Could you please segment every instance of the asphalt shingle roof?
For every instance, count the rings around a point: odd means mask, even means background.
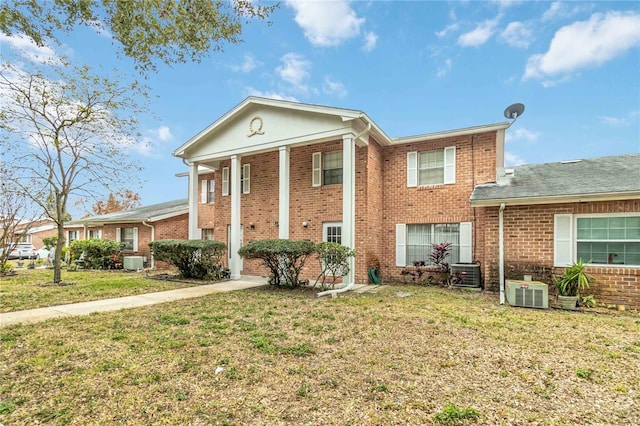
[[[126,223],[146,221],[153,221],[155,218],[175,214],[180,214],[188,210],[188,199],[180,199],[128,210],[85,218],[71,222],[79,224],[100,223]]]
[[[514,168],[514,175],[507,175],[496,183],[477,185],[470,198],[471,202],[480,202],[517,199],[555,197],[590,196],[605,194],[619,194],[640,192],[640,153],[616,156],[604,157],[572,161],[518,166]]]

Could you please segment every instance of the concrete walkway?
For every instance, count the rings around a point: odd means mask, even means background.
[[[104,312],[144,306],[184,299],[199,297],[211,294],[245,289],[267,285],[267,279],[260,277],[242,277],[242,279],[212,284],[144,294],[108,299],[54,306],[0,314],[0,327],[21,323],[35,323],[54,318],[73,316],[88,315],[95,312]]]

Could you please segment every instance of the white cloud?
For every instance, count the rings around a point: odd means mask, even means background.
[[[582,3],[574,2],[571,3],[571,7],[568,6],[566,2],[554,1],[550,6],[544,13],[541,18],[541,21],[545,22],[557,19],[566,18],[577,14],[583,12],[587,12],[592,9],[592,5],[586,2]]]
[[[255,96],[265,98],[280,100],[284,100],[298,102],[298,100],[294,97],[286,95],[281,93],[261,91],[252,87],[248,87],[245,89],[247,96]]]
[[[296,11],[295,21],[303,30],[306,38],[314,45],[327,47],[339,45],[346,40],[357,36],[360,32],[361,25],[365,22],[365,18],[358,18],[355,12],[349,5],[349,1],[299,1],[287,0],[285,4]]]
[[[442,77],[446,76],[451,69],[452,67],[452,62],[450,58],[447,58],[444,63],[442,67],[438,68],[437,75],[437,77]]]
[[[506,167],[509,167],[518,166],[526,163],[525,160],[517,155],[510,152],[505,152],[504,157],[504,162]]]
[[[541,79],[546,77],[570,73],[584,67],[600,65],[622,54],[626,51],[640,43],[640,15],[636,13],[610,12],[604,15],[599,13],[593,14],[588,21],[579,21],[559,29],[551,42],[549,49],[546,53],[533,55],[528,60],[523,80],[534,78]]]
[[[0,31],[0,44],[6,43],[22,57],[34,63],[58,65],[60,63],[60,59],[54,49],[47,45],[39,46],[24,34],[16,34],[8,36]]]
[[[281,59],[283,65],[276,68],[276,71],[280,78],[286,82],[291,84],[297,90],[303,92],[307,92],[309,89],[305,82],[309,78],[310,74],[311,62],[305,59],[302,55],[292,52],[284,55]]]
[[[250,72],[254,69],[262,64],[262,63],[258,61],[250,54],[245,54],[243,63],[239,65],[232,65],[231,68],[233,71],[246,73]]]
[[[323,91],[325,94],[336,95],[341,98],[343,98],[347,95],[347,91],[342,83],[338,81],[334,81],[328,76],[326,76],[324,82]]]
[[[112,34],[105,26],[100,20],[96,19],[95,20],[87,21],[88,26],[93,29],[96,33],[97,34],[108,39],[113,39],[113,35]]]
[[[486,20],[478,24],[474,30],[463,34],[458,39],[458,45],[465,47],[473,47],[481,45],[487,42],[488,40],[494,33],[500,17],[499,16],[491,20]]]
[[[523,140],[531,143],[536,142],[539,137],[539,133],[537,132],[531,131],[525,128],[521,127],[516,129],[510,130],[506,133],[506,137],[505,138],[507,143],[518,140]]]
[[[169,142],[173,140],[173,136],[169,127],[165,126],[162,126],[157,129],[157,136],[160,141],[165,142]]]
[[[366,52],[370,52],[376,47],[377,43],[378,37],[375,33],[371,32],[366,32],[364,36],[365,40],[364,47],[363,45],[363,50]]]
[[[564,5],[559,1],[556,1],[551,4],[549,8],[544,13],[542,17],[542,21],[546,21],[551,20],[557,16],[563,14]]]
[[[529,27],[525,24],[521,22],[516,21],[508,24],[506,28],[500,33],[500,38],[509,45],[513,47],[523,48],[527,48],[531,42],[533,33]]]
[[[618,117],[606,116],[600,116],[598,117],[603,123],[613,127],[622,127],[627,126],[638,120],[640,117],[640,110],[634,110],[623,116]]]
[[[456,22],[449,25],[442,30],[435,33],[438,38],[442,38],[446,36],[446,35],[450,33],[458,30],[460,26],[459,23]]]

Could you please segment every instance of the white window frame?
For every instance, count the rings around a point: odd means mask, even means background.
[[[325,155],[332,154],[337,152],[341,153],[342,157],[342,165],[341,169],[342,171],[341,180],[344,176],[344,150],[332,150],[334,151],[314,152],[312,155],[312,187],[318,187],[326,185],[341,185],[343,182],[327,184],[325,183],[324,174]],[[336,169],[330,169],[333,170],[338,170]]]
[[[223,167],[222,170],[222,196],[227,196],[230,194],[229,179],[229,167]]]
[[[117,227],[116,230],[116,241],[118,242],[122,242],[122,233],[123,229],[127,229],[132,228],[133,230],[133,236],[132,249],[123,249],[124,252],[137,252],[139,247],[138,246],[138,227]]]
[[[203,228],[201,231],[201,239],[204,240],[214,240],[214,228]],[[206,234],[209,233],[211,238],[206,238]]]
[[[102,235],[102,233],[100,229],[90,229],[87,231],[88,233],[87,239],[101,239]],[[97,234],[97,237],[92,236],[92,234]]]
[[[425,223],[422,225],[431,225],[433,226],[443,224],[458,224],[459,240],[457,245],[458,247],[459,258],[457,262],[462,263],[473,263],[473,255],[472,236],[473,228],[471,222],[463,222],[437,223],[433,223]],[[407,251],[408,247],[408,228],[407,224],[396,224],[396,267],[406,267],[408,255]],[[453,263],[451,260],[447,263]]]
[[[250,194],[250,164],[248,163],[242,165],[241,182],[241,193],[244,194]]]
[[[577,227],[578,219],[585,218],[640,217],[640,212],[616,212],[614,213],[572,214],[554,214],[554,266],[561,267],[570,266],[573,262],[577,261],[577,252],[578,242]],[[640,265],[597,263],[590,263],[590,265],[601,267],[638,268]],[[640,240],[608,240],[614,242],[640,242]],[[587,262],[591,259],[582,259],[583,261]],[[568,222],[569,226],[567,230],[566,226]],[[597,240],[601,242],[606,240]]]
[[[323,232],[322,241],[325,242],[329,242],[328,240],[329,236],[328,234],[329,228],[338,227],[340,228],[340,244],[342,244],[342,236],[343,226],[342,222],[323,222]]]
[[[65,245],[68,247],[72,242],[80,239],[80,235],[79,230],[68,230],[67,233],[66,237],[66,241]],[[71,236],[73,233],[75,236],[76,237],[72,239]]]
[[[215,180],[208,180],[207,183],[207,188],[206,199],[207,203],[214,203],[215,201]]]
[[[424,151],[415,151],[407,152],[407,187],[430,186],[455,184],[456,180],[456,146],[450,146],[441,149]],[[419,158],[420,154],[435,151],[443,151],[444,162],[443,167],[443,182],[423,184],[419,182]]]

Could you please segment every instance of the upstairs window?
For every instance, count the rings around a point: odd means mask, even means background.
[[[343,151],[332,151],[323,153],[319,152],[313,153],[312,160],[312,186],[317,186],[338,184],[342,184],[343,180]]]
[[[201,195],[201,203],[203,204],[210,203],[214,203],[215,199],[215,180],[202,180]]]
[[[456,147],[447,147],[443,149],[419,152],[416,151],[407,153],[407,187],[413,187],[431,185],[454,184],[455,180]]]
[[[250,194],[250,164],[244,164],[241,168],[241,194]],[[230,168],[225,166],[222,170],[222,195],[227,196],[231,194],[230,175]]]

